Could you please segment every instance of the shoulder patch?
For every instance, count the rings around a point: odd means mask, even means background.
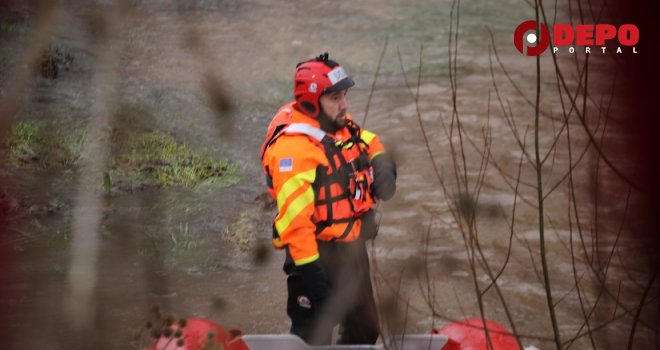
[[[293,169],[293,159],[291,158],[283,158],[279,160],[279,172],[291,172]]]

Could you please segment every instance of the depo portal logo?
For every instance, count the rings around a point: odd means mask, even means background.
[[[537,22],[533,20],[527,20],[518,25],[514,32],[514,44],[520,53],[525,53],[523,48],[527,48],[526,53],[527,56],[538,56],[546,50],[550,42],[550,35],[546,26],[542,23],[539,24],[540,35],[536,34],[537,26]]]
[[[552,38],[548,29],[543,23],[539,23],[537,32],[537,22],[533,20],[528,20],[519,24],[514,31],[514,44],[519,52],[528,56],[537,56],[541,54],[552,44],[552,54],[564,50],[573,55],[577,48],[588,54],[593,50],[601,50],[604,54],[609,46],[605,45],[611,40],[617,39],[616,54],[623,53],[623,47],[634,54],[638,53],[635,45],[639,42],[639,28],[633,24],[624,24],[618,27],[611,24],[582,24],[574,25],[557,23],[553,25]],[[561,49],[568,45],[568,49]]]

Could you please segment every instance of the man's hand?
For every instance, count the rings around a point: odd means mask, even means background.
[[[316,261],[295,267],[302,276],[305,286],[309,295],[310,300],[315,307],[320,307],[329,296],[330,284],[327,276],[324,270],[317,259]]]
[[[396,165],[393,160],[389,155],[384,153],[376,156],[371,162],[374,169],[374,181],[372,185],[372,192],[375,197],[382,200],[388,200],[393,197],[396,191],[396,179],[397,175],[396,170]]]

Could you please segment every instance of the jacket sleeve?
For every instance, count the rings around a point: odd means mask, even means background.
[[[385,148],[380,139],[376,134],[370,131],[362,129],[360,133],[360,137],[363,142],[369,147],[367,151],[370,161],[377,156],[385,152]]]
[[[372,192],[376,198],[383,200],[388,200],[393,197],[396,191],[396,176],[397,178],[396,164],[389,154],[385,153],[385,148],[380,139],[376,134],[367,130],[362,130],[361,135],[361,139],[367,144],[369,160],[374,170],[374,182],[372,186]]]
[[[312,185],[316,179],[317,168],[324,163],[323,153],[304,136],[281,137],[269,150],[268,154],[269,168],[272,175],[274,192],[278,208],[278,213],[273,224],[278,235],[273,240],[273,245],[278,248],[288,247],[289,253],[293,259],[296,266],[304,265],[316,261],[319,256],[315,233],[316,227],[312,220],[314,212],[315,193]]]
[[[393,197],[396,191],[396,184],[397,172],[395,163],[388,153],[381,153],[374,157],[371,162],[373,167],[374,179],[372,186],[372,192],[376,198],[387,201]]]

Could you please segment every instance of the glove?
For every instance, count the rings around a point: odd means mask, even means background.
[[[302,277],[306,288],[309,295],[308,296],[313,306],[317,309],[322,306],[329,296],[330,288],[329,280],[323,268],[320,264],[318,260],[304,265],[296,266],[296,270]]]
[[[396,179],[397,175],[396,170],[396,165],[391,157],[387,154],[379,154],[371,161],[374,171],[374,181],[372,185],[372,194],[377,198],[386,201],[393,197],[396,191]]]
[[[378,232],[378,225],[376,222],[376,212],[372,209],[367,212],[360,218],[361,222],[361,227],[360,234],[359,238],[364,241],[375,238]]]

